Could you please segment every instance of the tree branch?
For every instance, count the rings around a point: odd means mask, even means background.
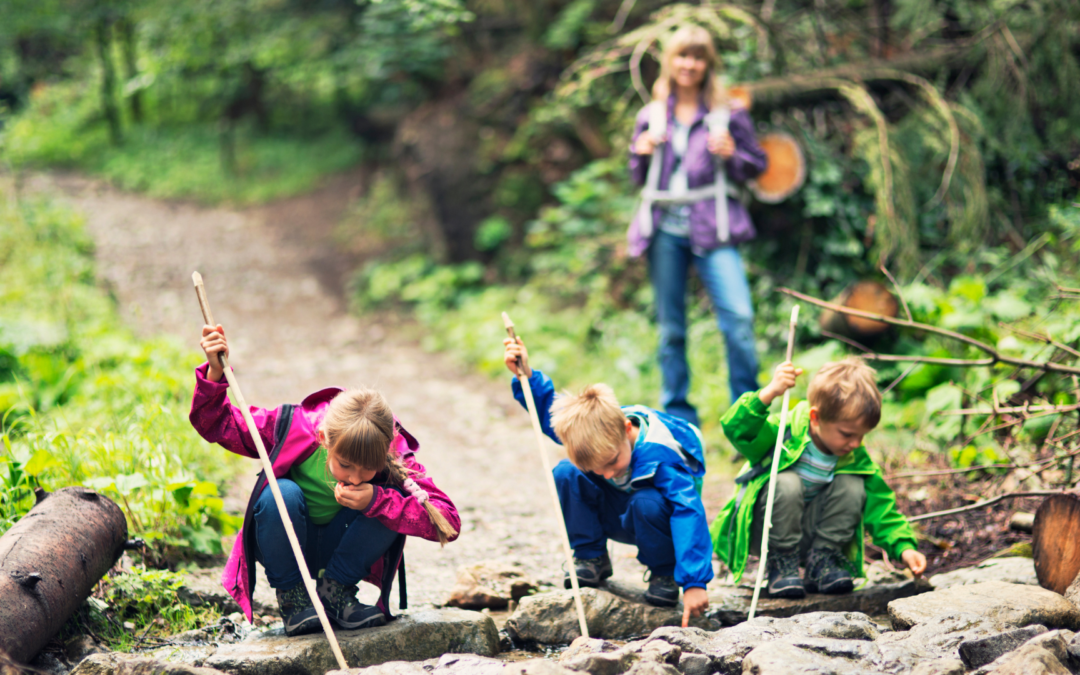
[[[1080,374],[1080,368],[1051,362],[1037,362],[1004,355],[991,346],[978,340],[957,332],[918,322],[886,316],[881,314],[863,311],[824,301],[787,288],[780,287],[779,291],[793,297],[818,306],[838,312],[902,327],[928,332],[957,341],[975,348],[987,354],[990,358],[976,360],[954,359],[940,359],[932,357],[881,355],[872,352],[866,347],[866,358],[887,361],[915,361],[962,366],[979,366],[992,365],[999,362],[1021,367],[1032,368],[1048,372]]]
[[[1050,496],[1064,493],[1066,491],[1060,490],[1053,491],[1036,491],[1005,493],[996,497],[978,502],[967,506],[919,515],[907,518],[908,522],[914,522],[952,515],[981,508],[995,504],[1004,500],[1017,498],[1046,496]]]

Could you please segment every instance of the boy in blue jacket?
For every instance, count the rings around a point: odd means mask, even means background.
[[[641,406],[620,407],[610,387],[602,384],[591,385],[577,395],[556,395],[552,381],[538,370],[529,369],[524,343],[506,338],[504,363],[516,376],[520,359],[532,389],[542,429],[550,438],[566,447],[569,460],[562,460],[553,470],[580,585],[596,587],[613,574],[607,550],[607,539],[638,546],[638,560],[650,570],[650,584],[643,598],[654,606],[675,607],[683,587],[683,626],[709,606],[705,586],[713,578],[711,540],[699,490],[705,471],[702,439],[698,428],[676,417]],[[512,385],[515,398],[526,406],[520,382],[515,378]],[[568,574],[563,585],[571,586]]]

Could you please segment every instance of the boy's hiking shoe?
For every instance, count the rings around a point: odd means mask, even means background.
[[[276,589],[277,597],[281,616],[283,620],[286,635],[290,637],[298,635],[303,635],[321,631],[322,629],[316,610],[302,582],[290,590]]]
[[[847,559],[841,552],[831,548],[819,547],[811,550],[807,563],[807,578],[806,587],[808,591],[827,594],[840,594],[852,592],[854,586],[852,578],[847,568]]]
[[[793,549],[789,551],[780,551],[770,552],[767,562],[768,582],[767,590],[770,597],[779,598],[800,599],[806,596],[806,590],[799,575],[799,558],[797,550]]]
[[[651,575],[648,588],[644,594],[644,598],[650,605],[661,607],[672,607],[677,604],[680,592],[680,588],[673,576],[655,575]]]
[[[587,559],[574,558],[574,563],[579,585],[583,587],[599,587],[604,580],[612,576],[613,570],[611,560],[606,552],[599,557]],[[572,581],[568,571],[564,576],[564,588],[568,589],[572,588]]]
[[[382,611],[374,606],[361,603],[356,599],[357,586],[353,585],[347,586],[325,576],[319,579],[317,587],[318,595],[328,613],[329,617],[343,629],[351,630],[385,625],[386,619]]]

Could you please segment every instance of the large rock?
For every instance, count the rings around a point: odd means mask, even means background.
[[[133,657],[129,655],[112,652],[92,654],[81,661],[70,675],[224,675],[219,671],[211,668],[197,667],[182,663],[169,663],[153,659]]]
[[[743,662],[743,672],[755,675],[802,675],[806,673],[833,674],[883,672],[869,666],[875,661],[876,649],[873,643],[857,641],[820,638],[804,638],[787,641],[770,641],[754,649],[747,654]]]
[[[518,601],[523,597],[535,592],[538,588],[537,582],[528,575],[520,565],[496,561],[484,561],[471,566],[459,568],[456,583],[446,604],[451,606],[472,609],[490,608],[495,609],[506,609],[511,601]]]
[[[870,615],[884,614],[890,601],[912,596],[932,590],[930,585],[923,579],[871,585],[853,593],[837,595],[811,594],[800,600],[764,598],[759,598],[756,616],[788,617],[811,612],[859,612]],[[711,592],[709,596],[710,606],[707,615],[723,625],[732,626],[747,620],[752,597],[752,588],[734,587]]]
[[[657,627],[681,625],[683,609],[681,605],[671,608],[654,607],[643,602],[638,590],[616,583],[608,583],[604,589],[585,588],[581,589],[590,636],[614,639],[622,639],[646,635]],[[523,597],[517,609],[506,622],[505,630],[514,640],[525,643],[554,644],[566,644],[581,636],[572,591],[556,591]],[[716,629],[720,625],[705,617],[692,618],[693,626]]]
[[[386,626],[355,631],[337,631],[337,638],[347,662],[357,668],[393,661],[421,661],[449,653],[469,653],[491,656],[499,652],[498,632],[492,619],[484,614],[458,609],[412,611]],[[287,638],[281,628],[263,633],[254,633],[242,642],[222,647],[205,661],[204,665],[238,675],[322,675],[338,665],[324,634]]]
[[[1061,595],[1039,587],[995,581],[957,586],[910,598],[895,600],[889,603],[888,610],[894,629],[905,630],[920,623],[936,620],[940,617],[960,612],[978,615],[1012,627],[1040,624],[1048,627],[1074,629],[1080,626],[1080,610]]]
[[[975,671],[975,675],[1066,675],[1072,673],[1067,666],[1068,658],[1067,643],[1072,636],[1070,632],[1054,631],[1034,637],[1015,650],[1005,654],[985,667]]]
[[[964,664],[969,668],[978,668],[990,663],[1005,654],[1015,649],[1037,635],[1047,632],[1047,627],[1039,625],[1033,625],[1011,630],[985,637],[967,640],[959,644],[959,653]]]
[[[935,590],[941,590],[959,585],[966,585],[994,581],[1039,586],[1032,559],[1020,557],[1009,557],[990,560],[975,566],[955,570],[945,573],[935,575],[928,580]]]

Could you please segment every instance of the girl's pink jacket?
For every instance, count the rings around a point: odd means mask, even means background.
[[[306,460],[318,447],[317,430],[329,403],[343,389],[327,388],[311,394],[299,405],[285,405],[271,410],[251,407],[250,411],[271,460],[275,477],[286,477],[293,466]],[[219,444],[231,452],[257,459],[258,453],[241,413],[227,398],[227,381],[213,382],[206,378],[208,363],[196,368],[196,383],[189,420],[205,441]],[[403,535],[418,536],[438,542],[438,534],[423,505],[396,487],[385,485],[385,471],[373,481],[374,495],[363,515],[377,519],[389,528]],[[262,473],[250,498],[243,525],[231,553],[222,577],[224,587],[241,607],[248,619],[252,619],[251,600],[255,583],[255,543],[252,513],[255,502],[268,483]],[[425,474],[425,468],[414,459],[420,444],[395,418],[397,433],[392,443],[403,464],[416,474],[412,477],[422,489],[428,492],[430,502],[442,512],[454,529],[460,532],[460,518],[453,503]],[[387,600],[394,574],[402,562],[404,536],[399,536],[384,557],[374,565],[366,580],[380,589],[380,609],[390,617]],[[401,608],[405,606],[403,585]]]

